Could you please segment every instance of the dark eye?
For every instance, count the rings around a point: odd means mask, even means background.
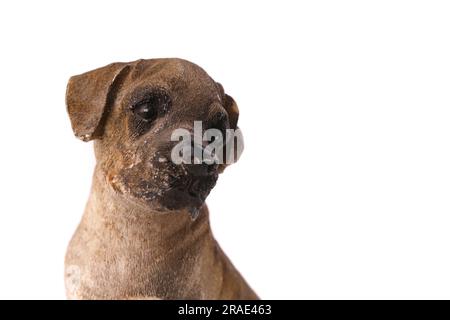
[[[141,101],[131,106],[131,109],[138,118],[147,122],[150,122],[156,119],[160,114],[164,114],[167,110],[169,105],[170,100],[168,96],[163,92],[156,91],[149,94]]]
[[[157,110],[155,105],[153,105],[150,101],[148,102],[140,103],[140,104],[132,106],[132,110],[134,113],[136,115],[143,120],[148,122],[154,120],[157,116]]]

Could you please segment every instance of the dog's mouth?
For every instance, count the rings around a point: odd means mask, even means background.
[[[213,187],[214,187],[217,180],[218,176],[217,174],[212,174],[205,177],[197,178],[193,179],[190,183],[187,189],[188,193],[191,197],[201,199],[199,200],[205,201],[206,198],[209,194]]]
[[[144,165],[145,161],[135,166],[126,167],[117,176],[115,187],[123,193],[132,195],[136,199],[144,202],[148,205],[159,211],[176,210],[185,209],[197,211],[204,204],[205,200],[215,185],[218,178],[219,172],[217,166],[191,165],[176,165],[168,161],[163,162],[157,161],[152,161]],[[151,170],[148,170],[148,164],[150,163]]]
[[[199,165],[192,164],[186,165],[175,165],[172,163],[166,166],[164,171],[169,177],[166,186],[166,191],[174,190],[179,193],[184,193],[190,198],[199,200],[203,203],[215,185],[218,178],[218,166],[216,165],[206,166],[201,164]]]
[[[203,205],[205,200],[215,185],[218,177],[217,173],[202,177],[187,177],[179,180],[161,194],[161,202],[163,206],[169,209],[179,209],[183,208],[194,209],[198,209]]]

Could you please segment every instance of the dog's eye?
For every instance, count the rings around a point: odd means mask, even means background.
[[[134,113],[136,115],[142,119],[148,122],[153,120],[155,119],[157,115],[157,111],[154,105],[152,105],[151,100],[147,102],[141,103],[137,105],[132,106],[132,110]]]
[[[137,118],[146,122],[151,122],[161,115],[167,112],[170,102],[170,98],[164,92],[160,91],[153,91],[140,101],[132,105],[130,108]]]

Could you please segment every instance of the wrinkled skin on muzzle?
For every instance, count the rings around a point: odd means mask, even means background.
[[[223,133],[224,138],[226,129],[236,129],[239,111],[236,104],[232,98],[224,93],[222,86],[211,78],[203,69],[192,63],[179,59],[154,59],[125,63],[117,63],[71,78],[67,91],[67,102],[69,114],[75,134],[83,140],[88,141],[94,139],[97,167],[104,175],[108,184],[118,193],[161,212],[167,212],[186,208],[195,216],[213,187],[225,165],[214,163],[187,163],[177,164],[172,161],[171,153],[177,142],[171,138],[174,130],[182,128],[193,134],[194,121],[201,121],[204,130],[216,129]]]

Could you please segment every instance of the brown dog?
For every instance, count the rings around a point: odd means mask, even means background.
[[[83,299],[254,299],[258,298],[221,250],[211,232],[205,199],[214,185],[223,166],[211,164],[176,165],[169,160],[174,143],[170,140],[172,131],[177,128],[192,130],[194,121],[201,120],[207,127],[222,130],[237,127],[238,109],[232,98],[224,93],[222,86],[211,79],[206,72],[196,65],[182,59],[155,59],[124,63],[115,63],[71,78],[68,83],[66,101],[71,123],[76,136],[85,141],[93,140],[97,163],[94,174],[91,192],[83,217],[69,245],[66,256],[66,291],[68,298]]]

